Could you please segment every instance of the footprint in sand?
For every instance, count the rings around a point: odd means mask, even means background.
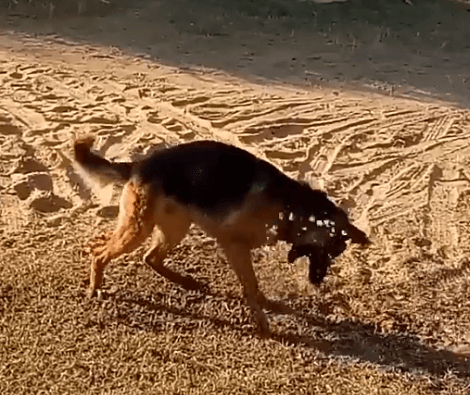
[[[240,137],[240,141],[246,144],[254,144],[266,141],[266,140],[279,139],[294,135],[301,135],[305,128],[305,126],[297,123],[287,121],[285,122],[281,122],[261,124],[247,128]]]
[[[43,193],[37,190],[30,197],[27,201],[28,207],[38,212],[45,213],[54,213],[62,209],[70,209],[73,207],[72,203],[67,200],[52,193]]]
[[[22,157],[24,158],[20,158],[19,162],[16,167],[13,171],[12,173],[24,174],[36,172],[48,172],[48,168],[44,165],[35,159],[26,157],[26,158]]]
[[[25,202],[27,207],[42,213],[48,213],[55,212],[63,208],[67,209],[72,207],[71,203],[65,199],[56,195],[54,191],[53,179],[49,168],[36,157],[37,155],[41,156],[44,152],[41,146],[37,149],[27,144],[20,138],[3,145],[7,147],[11,144],[16,148],[16,153],[14,161],[9,171],[9,184],[6,188],[15,193],[17,200]],[[4,154],[2,158],[9,159]],[[49,159],[54,155],[48,154]]]
[[[162,121],[162,126],[163,126],[168,130],[173,133],[175,133],[181,138],[185,140],[192,140],[195,138],[196,134],[193,130],[189,129],[183,124],[177,120],[173,118],[170,119],[163,122]]]
[[[149,112],[147,120],[149,123],[156,124],[161,124],[164,120],[164,118],[160,117],[159,112],[157,111],[152,111],[150,112]]]
[[[0,136],[4,137],[11,136],[21,136],[23,133],[23,127],[19,125],[19,122],[14,119],[9,113],[2,111],[0,114]]]
[[[53,189],[53,180],[47,171],[32,171],[26,172],[24,167],[21,167],[22,172],[15,173],[10,176],[12,181],[11,187],[15,192],[18,199],[25,201],[28,207],[42,213],[50,213],[58,211],[61,209],[67,209],[72,208],[72,204],[65,199],[54,194]],[[33,165],[33,168],[42,166]],[[28,163],[35,163],[33,160]]]
[[[177,107],[184,107],[192,105],[201,104],[206,102],[210,100],[210,97],[209,97],[205,95],[196,95],[193,97],[187,98],[174,100],[170,103],[174,106]]]
[[[24,200],[28,198],[32,193],[35,190],[51,192],[53,188],[53,184],[52,179],[46,172],[34,172],[27,174],[13,174],[11,177],[13,181],[12,187],[15,191],[20,200]]]
[[[5,136],[11,135],[15,135],[19,136],[22,135],[22,131],[19,127],[8,123],[0,123],[0,135]],[[1,122],[1,118],[0,121]]]

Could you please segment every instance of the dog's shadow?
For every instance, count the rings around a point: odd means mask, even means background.
[[[379,366],[388,370],[426,374],[442,379],[448,372],[452,372],[459,378],[470,378],[470,360],[463,359],[451,351],[438,350],[422,343],[417,336],[407,333],[379,333],[373,325],[358,321],[346,320],[334,323],[320,315],[314,316],[303,309],[301,311],[297,309],[294,313],[281,316],[269,314],[271,322],[278,318],[293,321],[296,328],[300,326],[305,333],[300,335],[296,331],[284,328],[280,329],[273,328],[271,338],[284,343],[297,345],[315,351],[319,351],[328,356],[342,358],[347,357]],[[246,326],[227,318],[225,314],[214,311],[214,315],[210,314],[211,309],[201,307],[208,303],[218,309],[222,304],[245,306],[244,300],[237,296],[206,291],[176,292],[170,298],[174,300],[170,303],[168,294],[162,293],[143,295],[129,291],[120,292],[114,295],[114,302],[120,306],[119,322],[127,325],[150,331],[158,330],[169,325],[180,330],[192,330],[196,327],[205,327],[209,326],[246,332]],[[153,318],[146,321],[141,309],[148,310]],[[136,309],[139,310],[139,320],[132,319]],[[249,311],[246,307],[246,320],[249,321]]]

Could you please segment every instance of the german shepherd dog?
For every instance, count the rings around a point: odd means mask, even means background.
[[[102,183],[119,182],[125,183],[120,201],[118,224],[116,229],[95,239],[91,245],[92,260],[88,296],[92,297],[101,284],[105,266],[113,259],[138,247],[152,233],[152,244],[143,260],[160,275],[189,289],[197,287],[198,283],[192,278],[178,274],[164,266],[164,258],[187,234],[191,223],[195,223],[222,247],[243,288],[245,297],[251,309],[261,333],[269,334],[269,325],[262,307],[274,310],[281,309],[272,301],[268,301],[258,287],[258,282],[252,266],[251,249],[282,240],[292,244],[288,257],[290,262],[303,255],[310,259],[309,276],[311,283],[318,284],[323,280],[330,265],[347,247],[347,241],[363,245],[371,243],[365,233],[350,223],[347,214],[329,199],[326,193],[290,178],[272,165],[244,150],[217,141],[196,141],[158,150],[145,158],[134,162],[112,162],[91,151],[94,139],[88,136],[74,141],[75,163],[85,180]]]

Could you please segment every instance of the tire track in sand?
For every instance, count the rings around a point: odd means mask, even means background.
[[[48,42],[47,48],[31,38],[21,41],[21,48],[0,51],[1,107],[8,119],[0,136],[2,147],[13,144],[29,144],[36,161],[46,167],[53,182],[53,193],[69,201],[75,206],[83,203],[87,196],[70,166],[70,138],[77,133],[91,132],[99,136],[99,150],[111,158],[127,159],[146,152],[152,144],[159,145],[204,138],[213,138],[244,147],[288,172],[291,176],[303,178],[323,187],[335,198],[351,202],[351,216],[372,230],[387,227],[399,231],[410,217],[416,218],[416,231],[431,240],[436,251],[444,244],[456,250],[462,227],[449,225],[449,220],[456,220],[456,203],[468,186],[460,174],[469,170],[461,162],[469,153],[465,143],[469,136],[470,115],[468,111],[437,104],[422,104],[415,101],[377,95],[351,94],[321,88],[302,90],[281,86],[262,86],[222,74],[206,72],[204,76],[196,71],[185,72],[144,61],[111,54],[106,58],[95,58],[102,51],[86,46],[79,52],[70,53],[68,48]],[[2,186],[12,182],[10,173],[2,175]],[[4,157],[4,166],[11,168],[10,159]],[[18,133],[7,133],[13,126]],[[41,54],[49,51],[47,61]]]

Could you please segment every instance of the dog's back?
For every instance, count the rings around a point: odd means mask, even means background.
[[[190,205],[210,215],[226,213],[231,210],[241,207],[248,196],[263,193],[283,174],[273,166],[248,152],[239,148],[214,141],[197,141],[191,143],[183,144],[156,152],[148,158],[143,160],[136,165],[133,173],[141,183],[152,185],[158,191],[184,205]]]

